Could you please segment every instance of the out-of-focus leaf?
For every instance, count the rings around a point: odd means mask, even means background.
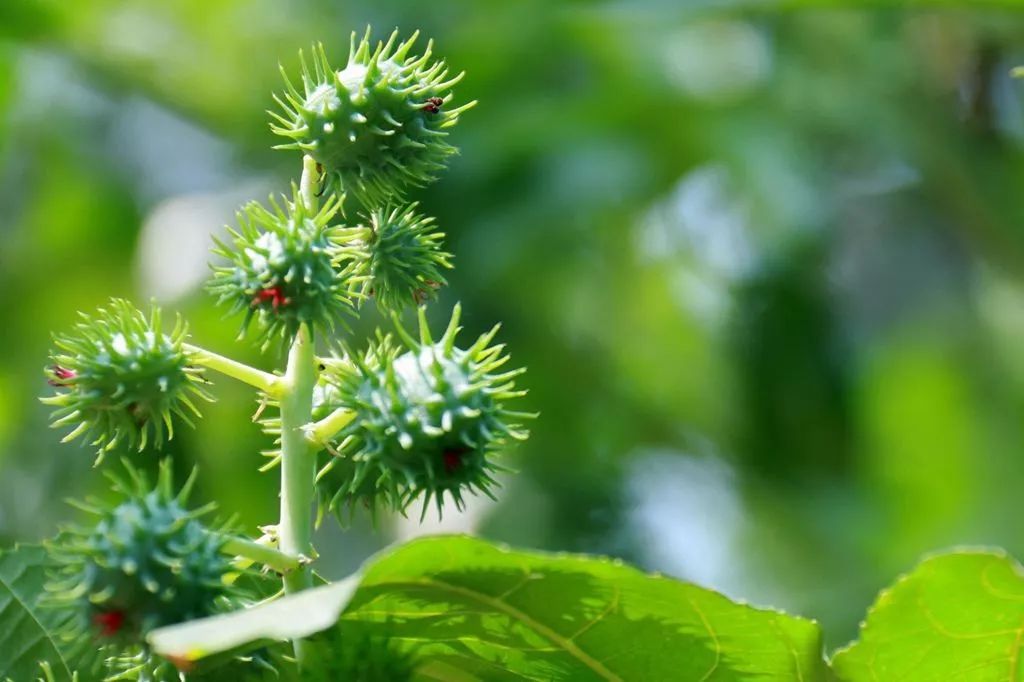
[[[46,661],[50,664],[56,681],[63,682],[70,680],[81,658],[79,647],[60,636],[59,631],[68,620],[68,613],[45,607],[41,602],[45,595],[47,555],[43,548],[36,546],[22,546],[0,553],[0,680],[35,680],[40,674],[40,662]],[[89,682],[79,674],[79,682]]]
[[[354,575],[333,584],[314,588],[301,593],[251,608],[154,630],[148,636],[148,641],[156,652],[179,661],[195,661],[210,655],[231,650],[261,640],[279,640],[305,637],[334,625],[358,584],[359,576]]]
[[[858,641],[836,654],[832,665],[839,679],[848,682],[875,680],[902,680],[906,682],[933,680],[956,680],[960,682],[1024,679],[1020,650],[1024,644],[1024,570],[1015,560],[997,552],[961,552],[929,558],[881,594],[869,613]]]
[[[390,638],[411,647],[424,663],[423,674],[440,668],[460,670],[465,679],[508,680],[802,680],[824,679],[819,630],[815,622],[735,603],[720,594],[662,576],[646,574],[611,559],[511,551],[480,540],[459,535],[416,540],[380,557],[370,567],[342,619],[377,625]]]

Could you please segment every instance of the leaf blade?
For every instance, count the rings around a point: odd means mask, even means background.
[[[37,546],[24,545],[0,553],[0,651],[6,652],[0,658],[0,680],[8,679],[21,680],[35,679],[40,672],[39,661],[49,661],[60,680],[71,680],[73,665],[69,647],[57,633],[63,619],[55,612],[45,610],[39,603],[45,594],[44,585],[46,581],[45,570],[48,560],[45,550]]]
[[[876,679],[926,680],[953,679],[969,682],[985,680],[1024,680],[1021,649],[1024,644],[1024,567],[1003,552],[991,550],[970,550],[929,557],[879,595],[862,627],[859,639],[835,654],[831,665],[839,679],[848,682]]]
[[[458,535],[417,540],[384,555],[367,568],[363,581],[342,619],[379,624],[382,634],[412,646],[425,661],[441,661],[484,679],[525,679],[547,680],[724,679],[757,675],[759,679],[824,680],[818,628],[809,621],[737,604],[714,592],[668,578],[649,575],[609,559],[510,551],[476,539]]]
[[[240,612],[157,630],[150,634],[150,642],[158,652],[182,660],[194,660],[262,638],[275,639],[308,636],[340,619],[412,650],[420,665],[417,679],[432,680],[458,671],[461,680],[517,681],[673,679],[714,680],[755,679],[815,682],[825,679],[820,632],[814,622],[733,602],[720,594],[666,577],[647,574],[611,559],[514,551],[463,535],[419,539],[378,555],[358,574],[343,581]]]

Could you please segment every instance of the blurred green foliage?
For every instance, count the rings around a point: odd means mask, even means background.
[[[463,151],[448,175],[418,197],[446,232],[456,265],[437,310],[462,300],[469,337],[500,321],[515,362],[529,366],[530,408],[542,411],[530,441],[509,459],[519,472],[472,527],[485,536],[532,547],[608,553],[723,589],[730,595],[820,618],[832,645],[846,641],[875,592],[925,550],[957,544],[997,544],[1024,555],[1018,508],[1024,481],[1024,153],[1024,87],[1008,74],[1024,57],[1024,17],[1009,0],[982,8],[822,7],[776,10],[765,4],[522,0],[347,3],[262,0],[5,0],[0,12],[0,540],[38,539],[74,514],[61,500],[101,489],[88,448],[61,447],[36,397],[44,392],[49,336],[114,295],[159,299],[191,321],[194,342],[269,368],[280,362],[241,342],[201,289],[209,238],[244,200],[283,190],[300,169],[295,154],[274,151],[265,113],[278,82],[277,61],[295,71],[298,49],[318,39],[340,60],[352,28],[421,28],[455,68],[468,70],[459,100],[480,99],[453,136]],[[180,474],[201,463],[200,493],[253,528],[276,518],[276,474],[256,473],[266,441],[250,418],[257,406],[246,388],[218,380],[215,403],[195,431],[182,429],[169,448]],[[320,541],[328,571],[339,575],[401,530],[386,524],[383,538],[359,521],[342,534],[325,522]]]

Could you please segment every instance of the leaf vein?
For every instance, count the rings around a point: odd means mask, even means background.
[[[395,581],[383,581],[394,586],[428,587],[438,589],[469,598],[500,611],[522,623],[558,646],[603,679],[615,682],[624,682],[619,676],[606,668],[603,664],[548,626],[538,621],[526,613],[494,597],[472,589],[429,578]]]

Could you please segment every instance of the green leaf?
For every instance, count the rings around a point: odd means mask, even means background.
[[[343,621],[360,623],[409,648],[420,662],[419,678],[464,682],[512,680],[727,680],[744,679],[813,681],[826,679],[819,632],[815,622],[735,603],[717,593],[658,575],[648,575],[611,559],[515,552],[470,537],[450,536],[416,540],[372,559],[357,587],[360,575],[243,611],[152,631],[148,640],[159,654],[192,661],[258,640],[305,637],[333,625],[344,608]]]
[[[243,610],[156,629],[149,633],[146,640],[158,654],[180,661],[195,661],[211,655],[236,649],[260,640],[280,640],[305,637],[325,629],[336,623],[357,585],[360,576],[356,574],[336,583],[311,589],[304,592]]]
[[[71,679],[75,666],[76,658],[73,643],[63,640],[57,632],[66,621],[67,615],[40,605],[41,600],[45,595],[46,569],[48,558],[44,548],[36,546],[22,546],[0,553],[0,653],[0,680],[10,679],[19,681],[34,680],[41,674],[40,661],[50,662],[56,680],[63,682]]]
[[[610,559],[511,551],[471,537],[451,536],[417,540],[383,555],[366,570],[365,577],[342,618],[374,625],[387,636],[410,647],[421,659],[420,679],[471,680],[737,680],[825,680],[819,629],[815,623],[776,612],[740,605],[715,592],[661,576],[649,575]]]
[[[1024,640],[1024,570],[1019,563],[1002,553],[974,551],[929,557],[879,596],[862,627],[859,640],[835,655],[832,667],[841,681],[856,682],[863,680],[900,680],[905,682],[941,680],[964,682],[996,680],[1024,680],[1021,651]]]

